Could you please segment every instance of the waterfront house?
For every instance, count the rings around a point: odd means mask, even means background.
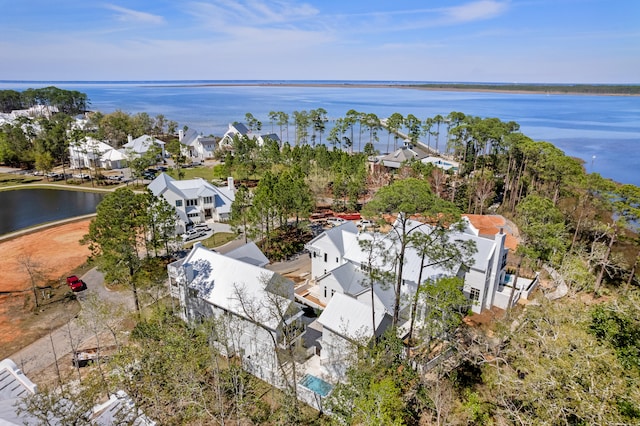
[[[258,146],[263,146],[268,140],[277,142],[280,146],[280,139],[278,135],[274,133],[262,134],[260,135],[254,134],[242,123],[230,123],[227,130],[219,142],[220,146],[226,148],[233,148],[234,139],[244,137],[255,140]]]
[[[157,197],[162,196],[170,205],[174,207],[178,216],[177,232],[184,232],[188,224],[195,223],[201,223],[211,220],[217,222],[222,222],[229,219],[231,211],[231,206],[235,198],[235,191],[233,179],[229,177],[227,187],[217,187],[201,178],[186,180],[176,180],[165,173],[160,173],[148,186],[149,190]]]

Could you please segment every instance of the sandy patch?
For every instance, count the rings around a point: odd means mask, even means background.
[[[29,289],[30,285],[26,274],[19,261],[20,256],[30,255],[32,260],[40,264],[46,279],[42,284],[49,280],[60,280],[64,278],[72,271],[85,263],[90,253],[88,246],[84,246],[79,243],[80,239],[88,232],[90,219],[77,222],[69,223],[49,228],[6,241],[0,242],[0,259],[3,259],[2,274],[0,274],[0,292],[17,291]]]

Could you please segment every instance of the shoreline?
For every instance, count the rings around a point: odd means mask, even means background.
[[[515,89],[501,89],[497,85],[495,89],[484,87],[479,88],[471,86],[467,88],[457,86],[449,88],[441,86],[419,85],[411,84],[353,83],[270,83],[262,82],[264,83],[196,83],[192,84],[186,83],[178,84],[156,85],[146,85],[145,87],[157,88],[162,87],[271,87],[331,88],[362,88],[397,89],[431,91],[450,92],[500,93],[505,94],[557,95],[596,96],[623,96],[633,97],[640,96],[640,94],[610,93],[605,93],[575,92],[563,90],[537,90]]]

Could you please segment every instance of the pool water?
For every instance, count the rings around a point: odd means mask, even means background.
[[[324,397],[325,397],[329,394],[333,387],[332,385],[319,378],[314,376],[310,374],[306,374],[299,384],[316,393]]]

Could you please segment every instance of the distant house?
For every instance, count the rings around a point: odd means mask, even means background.
[[[250,132],[248,128],[242,123],[229,123],[228,129],[223,136],[220,141],[220,146],[228,147],[232,147],[233,145],[234,138],[239,137],[245,136],[249,136]]]
[[[184,149],[183,153],[185,156],[193,161],[203,161],[208,158],[212,158],[216,149],[217,149],[219,143],[217,137],[206,137],[198,133],[193,129],[189,129],[185,130],[180,130],[178,134],[178,138]]]
[[[233,148],[233,143],[235,138],[245,136],[251,139],[254,139],[259,146],[263,146],[268,140],[277,142],[280,146],[280,139],[278,135],[274,133],[262,134],[261,135],[253,134],[244,123],[230,123],[228,129],[220,140],[220,147]]]
[[[127,159],[125,154],[106,143],[90,137],[86,137],[75,143],[71,143],[69,147],[69,155],[71,167],[76,169],[85,168],[90,168],[117,169],[126,167]]]
[[[270,134],[257,135],[256,139],[258,146],[262,146],[268,141],[277,142],[279,146],[280,144],[280,139],[278,135],[274,133],[268,133]]]
[[[180,301],[180,316],[187,321],[198,321],[208,318],[217,318],[216,332],[219,338],[214,344],[220,352],[227,356],[239,355],[245,368],[253,374],[277,386],[282,386],[282,377],[278,367],[275,342],[279,348],[286,348],[283,338],[283,328],[290,326],[302,316],[302,312],[293,300],[293,283],[274,272],[263,268],[265,257],[253,243],[226,255],[207,249],[197,242],[186,257],[168,265],[171,292]]]
[[[165,173],[160,173],[147,187],[157,197],[162,196],[168,203],[174,207],[179,218],[177,232],[183,232],[189,223],[202,223],[208,220],[222,222],[229,219],[231,211],[231,206],[235,198],[235,190],[232,178],[229,178],[227,187],[217,187],[200,178],[185,180],[176,180]]]
[[[389,154],[377,157],[379,163],[385,167],[389,168],[396,169],[400,168],[404,163],[411,161],[418,161],[425,157],[425,154],[416,150],[410,145],[406,145],[399,148],[395,151]]]
[[[133,139],[131,135],[128,136],[128,142],[124,144],[122,148],[125,154],[136,157],[139,157],[145,154],[151,147],[155,145],[160,150],[159,155],[160,159],[165,157],[165,142],[151,136],[145,134],[137,138]]]

